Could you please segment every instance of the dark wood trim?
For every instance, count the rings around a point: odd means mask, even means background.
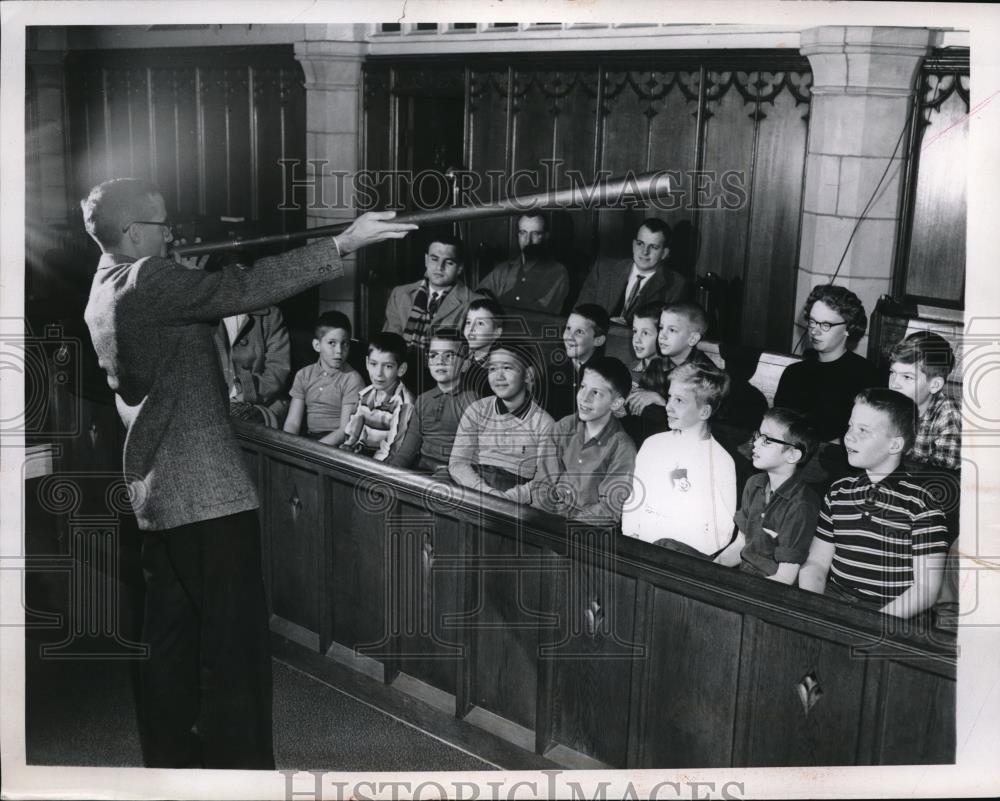
[[[257,425],[234,423],[245,450],[283,466],[279,475],[257,467],[261,480],[300,481],[312,475],[320,492],[345,504],[369,487],[386,500],[353,519],[358,530],[336,525],[332,508],[313,521],[319,530],[286,557],[299,565],[271,578],[300,576],[304,559],[318,559],[340,541],[336,553],[358,561],[358,573],[335,571],[360,596],[319,588],[323,603],[342,604],[342,610],[273,623],[275,630],[323,653],[351,648],[389,625],[388,651],[370,651],[386,693],[436,687],[450,697],[451,679],[432,679],[405,655],[393,619],[398,610],[378,603],[394,586],[416,588],[419,581],[433,581],[410,540],[397,549],[394,522],[406,522],[405,509],[425,510],[460,538],[440,559],[443,571],[458,575],[447,591],[411,597],[413,615],[430,614],[464,646],[459,655],[432,647],[415,659],[455,659],[454,710],[433,703],[436,715],[492,730],[534,756],[569,753],[575,761],[613,757],[614,767],[662,767],[691,759],[691,767],[786,764],[782,752],[789,747],[788,764],[865,764],[897,759],[916,726],[930,731],[953,725],[956,648],[954,632],[920,626],[928,620],[902,621],[750,576],[601,529],[579,538],[579,527],[541,511],[449,486],[447,503],[440,504],[442,485],[425,477]],[[566,566],[596,580],[603,569],[608,580],[635,582],[632,621],[615,641],[639,647],[605,663],[583,664],[581,651],[559,653],[558,644],[576,631],[582,598],[558,579]],[[801,708],[789,697],[799,676],[818,658],[828,662],[821,683],[849,689],[849,695],[828,700],[821,713],[837,725],[840,738],[826,747],[810,727],[806,752],[780,738],[802,736]],[[688,676],[711,690],[717,680],[730,689],[727,711],[688,745],[684,731],[699,728],[705,699],[690,698],[665,670],[684,670],[688,656],[697,671]],[[885,710],[892,687],[880,678],[889,669],[935,694],[935,705]],[[565,689],[567,680],[588,688],[592,677],[598,686],[627,681],[604,714],[627,715],[611,733],[587,705],[601,702],[602,695]],[[947,731],[920,750],[923,761],[950,761],[954,744]],[[328,639],[312,629],[327,629],[327,614],[345,614],[326,652],[319,647]],[[597,590],[610,625],[620,616],[606,586]],[[705,627],[717,625],[728,633],[721,662],[715,658],[720,644]],[[263,485],[262,499],[280,504],[285,488]],[[320,577],[331,576],[327,566],[306,564]],[[281,531],[265,530],[264,539],[280,543]],[[856,711],[837,716],[837,700]],[[410,670],[417,683],[395,680]],[[764,643],[796,643],[774,651]],[[766,748],[752,739],[768,731]],[[845,752],[843,735],[857,745]],[[283,518],[264,515],[269,527]],[[498,575],[517,575],[513,584]]]
[[[797,51],[778,49],[676,50],[661,49],[657,50],[600,50],[601,68],[606,69],[659,70],[665,68],[695,68],[704,63],[711,69],[719,68],[751,71],[755,69],[780,70],[811,70],[808,59]],[[534,51],[497,53],[401,54],[369,55],[364,61],[373,65],[384,64],[437,67],[445,69],[468,65],[474,70],[506,68],[512,61],[516,61],[519,69],[533,70],[537,69],[548,70],[593,68],[595,51],[569,51],[554,53],[541,53]]]

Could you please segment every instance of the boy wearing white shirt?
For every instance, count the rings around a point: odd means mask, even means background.
[[[736,479],[733,459],[711,435],[709,421],[728,391],[729,376],[720,368],[683,364],[672,372],[667,405],[667,418],[669,430],[646,439],[636,457],[632,494],[626,503],[622,518],[622,534],[710,559],[730,543],[736,506]]]

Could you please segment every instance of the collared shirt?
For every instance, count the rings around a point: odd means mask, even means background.
[[[544,476],[554,472],[549,463],[553,456],[553,445],[551,437],[552,417],[529,397],[522,406],[512,412],[508,411],[506,404],[492,396],[471,402],[460,420],[449,462],[449,472],[457,483],[474,488],[481,488],[482,482],[472,465],[486,465],[499,468],[517,476],[526,482],[507,495],[513,500],[526,503],[531,502],[533,486]]]
[[[587,424],[576,415],[568,415],[554,425],[553,430],[558,471],[554,476],[549,476],[538,494],[539,506],[572,519],[599,522],[616,522],[620,520],[624,500],[631,488],[636,452],[635,446],[616,418],[611,416],[598,435],[587,438]]]
[[[819,497],[809,486],[803,483],[799,471],[788,478],[774,492],[769,492],[770,485],[768,473],[757,473],[747,481],[742,494],[741,506],[734,516],[737,527],[745,536],[746,542],[741,553],[742,560],[766,576],[774,575],[780,562],[803,564],[807,558],[811,542],[815,532],[820,503]]]
[[[503,305],[544,311],[554,314],[560,313],[569,291],[569,279],[567,270],[561,263],[547,258],[532,260],[522,264],[521,255],[495,267],[480,283],[476,290],[489,292]]]
[[[360,393],[358,406],[345,428],[348,435],[344,445],[379,461],[386,461],[400,445],[411,416],[413,407],[413,396],[402,382],[398,382],[392,394],[380,394],[374,385],[370,385]]]
[[[476,399],[476,395],[459,387],[450,392],[443,392],[439,387],[423,393],[416,399],[414,413],[398,451],[391,460],[392,464],[402,467],[415,467],[422,470],[432,471],[448,464],[459,422],[467,407]]]
[[[463,389],[474,393],[477,398],[484,398],[492,395],[492,391],[488,379],[489,375],[485,360],[482,362],[477,362],[474,357],[467,360],[467,366],[462,375],[461,380]]]
[[[913,461],[958,470],[961,466],[961,415],[956,404],[941,391],[933,395],[926,411],[919,418],[915,440],[907,457]]]
[[[855,595],[885,604],[903,593],[913,584],[913,558],[948,552],[948,542],[944,515],[930,494],[915,477],[899,468],[878,482],[872,482],[866,472],[835,481],[824,499],[815,536],[835,545],[829,580]]]
[[[364,385],[363,380],[358,372],[346,364],[342,370],[328,370],[318,361],[301,369],[296,373],[290,393],[290,397],[304,400],[306,413],[305,420],[307,433],[322,433],[339,430],[342,422],[341,411],[346,406],[356,409]]]
[[[637,265],[633,262],[632,266],[622,299],[623,306],[628,304],[628,301],[635,286],[640,280],[644,283],[640,284],[639,290],[656,272],[656,268],[645,272],[640,271]]]

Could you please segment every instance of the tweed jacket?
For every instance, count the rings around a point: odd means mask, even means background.
[[[241,383],[244,402],[262,405],[272,411],[280,424],[289,408],[288,383],[290,371],[289,333],[279,309],[275,305],[248,312],[231,346],[225,321],[220,321],[215,331],[214,339],[227,385],[235,379]]]
[[[469,289],[464,282],[458,281],[441,301],[431,320],[431,330],[441,326],[453,326],[461,329],[465,313],[471,301],[484,296]],[[385,322],[382,330],[402,335],[412,307],[415,295],[423,282],[423,278],[415,282],[394,287],[391,292],[385,310]]]
[[[600,305],[614,317],[624,296],[633,263],[632,258],[615,261],[599,259],[585,280],[576,304],[593,303]],[[687,280],[673,269],[661,266],[645,282],[633,307],[633,311],[645,304],[656,301],[671,303],[685,298],[687,293]]]
[[[148,530],[169,529],[258,507],[255,484],[244,467],[244,457],[231,429],[227,388],[212,338],[220,318],[270,305],[297,292],[343,275],[343,265],[331,239],[326,238],[302,248],[258,260],[252,267],[232,266],[217,272],[187,269],[170,260],[154,257],[134,261],[114,253],[101,256],[84,316],[100,363],[116,396],[117,409],[126,429],[123,470],[140,529]]]

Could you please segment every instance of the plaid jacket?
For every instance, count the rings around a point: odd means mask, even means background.
[[[919,419],[914,443],[908,455],[909,459],[915,462],[939,466],[956,470],[960,469],[961,423],[961,415],[956,403],[941,392],[934,394],[927,410]]]

